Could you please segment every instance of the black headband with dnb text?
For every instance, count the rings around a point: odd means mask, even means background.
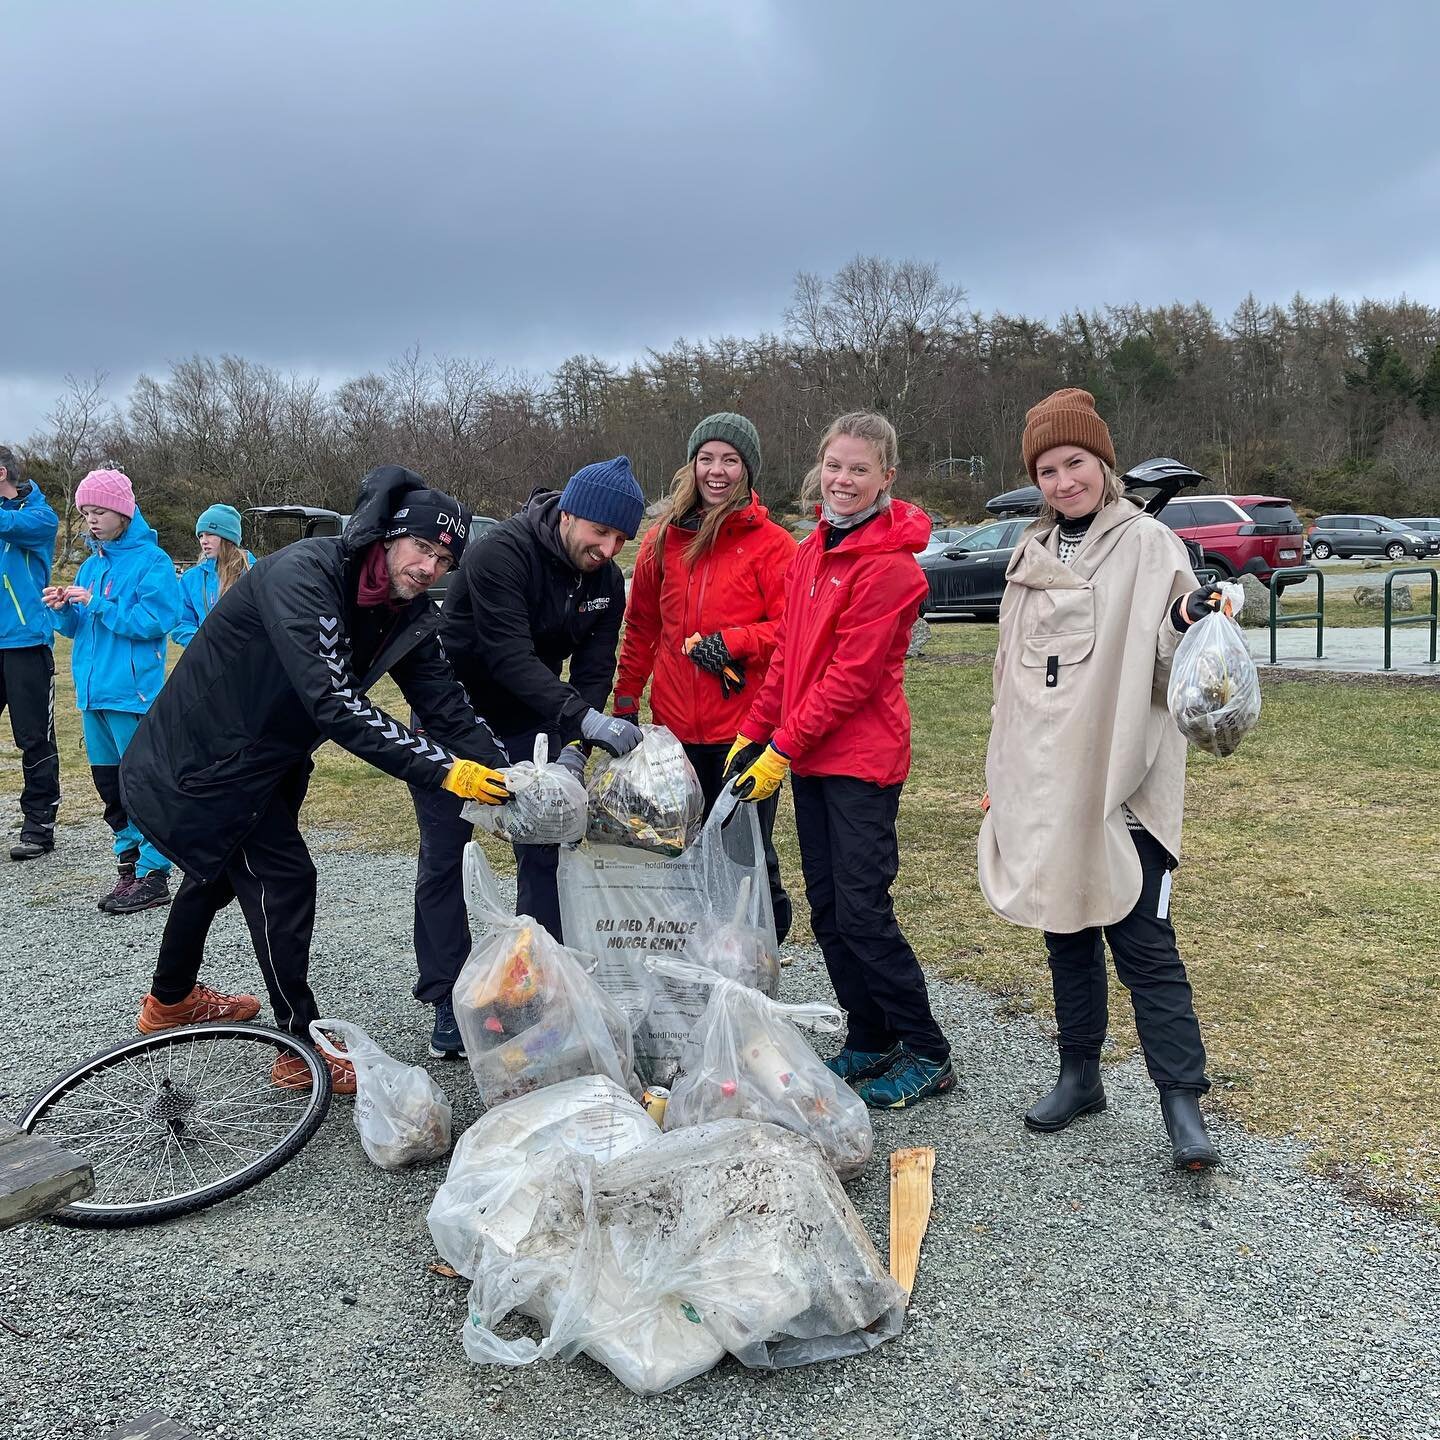
[[[448,496],[436,491],[416,491],[405,497],[405,503],[395,511],[386,529],[384,538],[389,539],[409,534],[442,546],[458,560],[466,541],[468,530],[468,517],[460,505]]]

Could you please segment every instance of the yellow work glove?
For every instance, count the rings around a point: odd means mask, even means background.
[[[511,797],[505,782],[504,772],[470,760],[456,759],[442,781],[442,788],[464,799],[494,805],[506,802]]]
[[[789,769],[789,760],[772,745],[765,746],[761,754],[738,777],[733,784],[733,791],[740,800],[750,802],[759,802],[767,799],[777,791]]]
[[[742,734],[738,735],[727,755],[721,777],[726,778],[745,770],[758,758],[765,748],[764,742],[757,742]]]

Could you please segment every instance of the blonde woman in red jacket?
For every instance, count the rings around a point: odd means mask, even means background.
[[[819,497],[821,520],[799,549],[789,572],[785,613],[767,680],[742,723],[726,764],[740,798],[762,802],[776,793],[787,771],[792,771],[796,823],[813,929],[849,1027],[843,1049],[827,1064],[875,1108],[901,1108],[954,1087],[949,1045],[931,1012],[923,971],[896,920],[890,891],[899,863],[896,823],[901,789],[910,767],[910,716],[904,690],[904,654],[927,584],[914,556],[929,539],[930,522],[922,510],[891,497],[899,447],[893,426],[880,415],[858,412],[838,417],[823,438],[803,493]]]
[[[614,713],[634,719],[648,681],[652,716],[680,739],[700,779],[708,813],[722,789],[729,744],[766,674],[784,604],[784,579],[796,549],[795,538],[768,517],[753,488],[761,470],[761,446],[754,424],[737,413],[719,413],[704,418],[690,435],[686,464],[676,473],[667,507],[644,538],[631,581],[615,690]],[[791,925],[791,910],[771,838],[778,795],[771,795],[759,811],[778,938],[783,941]]]

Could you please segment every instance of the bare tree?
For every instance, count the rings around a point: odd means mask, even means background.
[[[107,443],[118,424],[118,417],[105,395],[106,372],[96,371],[83,380],[70,373],[65,376],[66,388],[47,417],[48,432],[32,440],[28,448],[46,462],[60,483],[63,495],[62,526],[62,555],[69,558],[74,536],[74,491],[79,481],[105,458]]]

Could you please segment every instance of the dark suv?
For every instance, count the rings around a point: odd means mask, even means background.
[[[1397,561],[1407,557],[1423,558],[1440,550],[1440,535],[1410,529],[1402,522],[1376,515],[1352,514],[1320,516],[1308,534],[1314,559],[1323,560],[1333,555],[1346,559],[1357,555],[1382,556]]]

